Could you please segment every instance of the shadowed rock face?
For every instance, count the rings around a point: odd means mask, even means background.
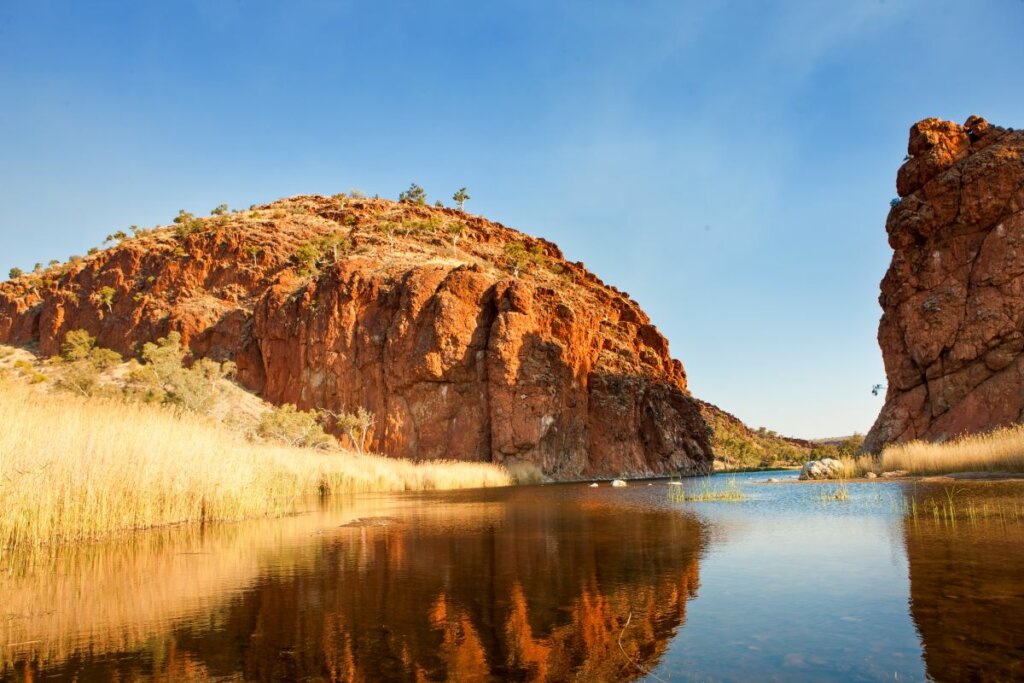
[[[937,440],[1017,422],[1024,418],[1024,169],[1024,133],[998,127],[973,116],[962,125],[928,118],[911,127],[907,160],[898,172],[897,189],[902,200],[890,211],[886,226],[894,257],[881,285],[882,317],[878,335],[889,383],[885,404],[864,445],[874,452],[888,444],[915,439]]]
[[[272,402],[338,411],[365,407],[377,416],[370,447],[383,453],[417,459],[439,458],[536,463],[553,476],[708,472],[712,459],[707,428],[687,390],[684,367],[669,355],[667,342],[629,296],[601,282],[579,263],[566,262],[557,246],[462,212],[386,201],[301,196],[246,211],[205,220],[193,234],[177,237],[171,229],[159,230],[74,262],[0,285],[0,343],[37,343],[42,354],[56,354],[67,331],[85,328],[100,344],[131,356],[142,343],[179,330],[196,355],[237,361],[240,383]],[[299,256],[308,245],[330,236],[347,238],[350,248],[322,253],[315,273],[299,267]]]

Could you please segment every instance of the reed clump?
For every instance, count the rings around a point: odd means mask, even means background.
[[[819,492],[818,497],[821,502],[846,502],[850,500],[850,494],[848,485],[844,482],[841,482],[834,486],[825,487]]]
[[[747,497],[739,486],[735,478],[730,478],[724,487],[715,487],[712,482],[712,478],[709,476],[704,478],[699,488],[695,490],[688,490],[684,487],[677,487],[673,486],[669,492],[669,497],[672,502],[731,502],[743,500]]]
[[[0,385],[0,543],[0,551],[93,540],[126,531],[178,524],[192,524],[286,514],[297,511],[311,494],[446,489],[509,485],[511,479],[503,468],[487,463],[439,462],[419,463],[345,451],[324,452],[306,448],[253,443],[209,418],[171,407],[57,393],[44,395],[16,382]]]
[[[1014,472],[1024,472],[1024,425],[1016,425],[983,434],[970,435],[942,443],[932,443],[917,441],[886,447],[881,456],[881,466],[884,471],[904,470],[909,474],[926,475],[973,471]]]

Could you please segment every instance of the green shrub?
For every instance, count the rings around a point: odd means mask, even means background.
[[[331,259],[330,263],[335,263],[344,255],[349,253],[352,248],[352,240],[347,236],[338,233],[334,233],[305,243],[298,248],[293,256],[296,266],[297,273],[301,275],[309,275],[317,273],[324,259]]]
[[[296,272],[300,275],[309,275],[314,274],[317,270],[319,261],[322,255],[322,251],[318,245],[313,242],[309,242],[300,246],[293,255],[293,259],[296,264]]]
[[[333,437],[325,433],[316,413],[312,411],[301,411],[289,403],[266,412],[261,417],[257,432],[261,437],[275,440],[293,446],[325,448],[337,443]]]
[[[96,346],[96,339],[83,329],[69,331],[65,336],[61,348],[62,365],[57,385],[85,396],[95,396],[101,387],[100,373],[122,362],[122,357],[116,351]]]
[[[9,271],[9,279],[15,279],[20,277],[24,274],[23,270],[17,267],[12,267]]]
[[[518,278],[521,272],[532,270],[533,267],[543,262],[545,257],[542,245],[538,244],[531,248],[527,249],[524,242],[509,242],[502,248],[507,261],[508,265],[512,270],[514,276]]]
[[[464,210],[464,203],[471,198],[467,191],[467,187],[462,187],[454,194],[452,198],[456,203],[460,211]]]
[[[466,232],[468,227],[463,221],[455,221],[445,226],[445,231],[451,240],[453,254],[456,250],[458,241]]]
[[[236,369],[232,362],[220,363],[210,359],[200,359],[187,368],[185,362],[189,354],[182,346],[180,332],[171,332],[164,338],[158,339],[156,343],[145,343],[142,353],[144,364],[130,372],[130,379],[144,390],[159,398],[162,402],[180,406],[192,412],[205,413],[211,409],[218,396],[220,380],[232,375]]]
[[[202,230],[203,223],[192,214],[187,212],[182,209],[174,220],[176,226],[175,231],[175,236],[182,239]]]
[[[426,194],[422,187],[413,182],[409,188],[409,189],[399,194],[399,202],[412,203],[423,205],[426,204],[427,199]]]
[[[97,296],[97,300],[99,304],[105,306],[110,313],[112,313],[112,308],[116,295],[116,291],[113,287],[105,286],[98,291]]]
[[[61,358],[66,361],[75,361],[87,358],[94,347],[96,340],[86,330],[78,329],[67,332],[61,346]]]
[[[227,204],[221,204],[211,210],[211,215],[216,216],[223,216],[229,214],[229,208]]]

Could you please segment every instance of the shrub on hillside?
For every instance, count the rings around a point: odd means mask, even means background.
[[[142,353],[144,364],[132,370],[130,379],[147,399],[180,406],[192,412],[207,413],[218,397],[220,380],[232,376],[235,370],[233,362],[219,363],[211,359],[200,359],[187,366],[188,353],[182,346],[179,332],[171,332],[166,337],[144,345]]]
[[[203,229],[203,223],[192,214],[181,209],[174,220],[176,226],[175,231],[175,236],[181,240]]]
[[[335,439],[324,431],[316,413],[312,411],[302,411],[292,404],[286,404],[266,412],[261,417],[257,432],[261,437],[278,441],[291,446],[326,448],[336,444]]]
[[[123,361],[121,356],[116,351],[96,346],[96,339],[83,330],[79,329],[67,332],[61,347],[61,365],[56,385],[85,396],[94,396],[101,392],[102,385],[100,381],[101,373]]]

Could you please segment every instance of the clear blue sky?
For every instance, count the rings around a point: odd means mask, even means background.
[[[353,188],[392,197],[414,180],[445,200],[462,184],[470,188],[469,210],[560,243],[569,258],[583,261],[603,279],[629,292],[648,311],[688,370],[693,391],[752,424],[806,437],[866,431],[882,403],[869,389],[885,378],[876,341],[878,284],[890,257],[883,226],[910,123],[929,115],[961,121],[974,112],[1002,125],[1024,127],[1024,1],[943,2],[932,0],[745,2],[337,2],[0,0],[0,272],[86,251],[115,229],[168,222],[181,207],[202,214],[224,201],[236,208],[299,193],[332,193]]]

